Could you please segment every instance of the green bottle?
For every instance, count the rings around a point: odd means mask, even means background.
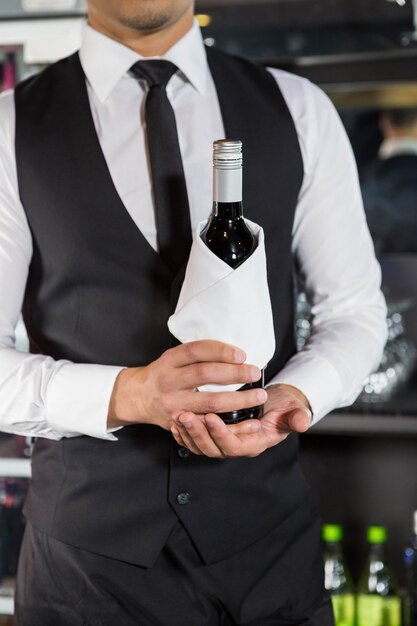
[[[342,547],[343,530],[341,525],[331,524],[327,524],[322,527],[322,536],[325,543],[324,552],[325,588],[330,592],[332,600],[335,623],[336,626],[355,626],[355,603],[351,579],[344,559]]]
[[[396,583],[393,575],[387,563],[385,546],[386,547],[387,532],[384,526],[370,526],[367,530],[367,538],[369,545],[369,554],[366,565],[359,582],[357,600],[357,626],[401,626],[401,600],[396,591]]]

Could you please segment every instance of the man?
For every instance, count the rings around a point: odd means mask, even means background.
[[[277,70],[272,73],[215,50],[205,50],[193,16],[193,0],[89,0],[89,23],[80,53],[60,62],[1,98],[0,278],[3,295],[1,310],[0,404],[4,431],[35,435],[31,488],[26,507],[28,521],[18,574],[16,609],[18,626],[135,625],[193,626],[291,624],[326,626],[334,623],[328,597],[324,596],[319,522],[297,460],[297,435],[336,406],[353,401],[367,372],[378,363],[385,337],[385,308],[379,289],[380,275],[364,220],[353,157],[337,116],[326,97],[310,83]],[[165,63],[144,65],[143,57],[158,57],[176,64],[165,88],[175,115],[193,227],[211,211],[211,142],[223,136],[242,138],[245,151],[245,215],[264,226],[277,349],[266,371],[267,389],[211,393],[195,391],[202,383],[245,384],[261,376],[239,347],[208,340],[173,347],[166,323],[176,301],[181,275],[161,258],[158,203],[160,185],[150,148],[151,119],[143,129],[147,98],[165,100],[164,86],[149,78],[149,68],[172,68]],[[296,355],[293,331],[293,257],[313,303],[314,331],[306,349]],[[252,406],[264,403],[264,418],[227,427],[216,413]],[[33,354],[18,354],[13,347],[13,329],[22,304]]]
[[[386,110],[381,113],[379,123],[383,138],[378,154],[378,158],[371,169],[362,188],[365,210],[377,254],[404,253],[417,253],[417,216],[415,199],[417,190],[417,108],[404,108]]]

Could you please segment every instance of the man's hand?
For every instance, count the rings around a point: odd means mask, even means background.
[[[182,344],[163,353],[160,358],[145,367],[129,368],[122,370],[116,381],[110,402],[107,424],[109,428],[131,424],[144,423],[158,425],[167,430],[171,428],[174,416],[184,413],[193,415],[196,421],[201,421],[205,414],[226,412],[263,404],[268,396],[263,389],[253,389],[241,392],[198,392],[197,388],[205,384],[237,384],[242,385],[259,380],[261,373],[259,368],[244,363],[246,356],[243,351],[231,345],[216,341],[204,340]],[[244,424],[241,429],[245,431],[248,427]]]
[[[300,390],[288,385],[278,384],[267,387],[268,399],[265,405],[264,414],[260,420],[249,420],[240,424],[228,426],[216,415],[211,413],[206,415],[203,421],[190,412],[175,415],[175,423],[171,428],[174,437],[179,444],[188,448],[196,454],[217,458],[240,457],[254,457],[283,441],[292,432],[305,432],[311,424],[312,414],[307,400]]]

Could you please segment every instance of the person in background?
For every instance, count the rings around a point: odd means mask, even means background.
[[[354,401],[368,372],[379,363],[386,335],[385,304],[380,289],[380,271],[365,220],[353,155],[340,121],[328,98],[312,83],[279,70],[265,69],[205,46],[194,16],[194,0],[88,0],[88,22],[80,50],[0,97],[0,426],[3,431],[34,437],[32,480],[25,508],[27,520],[16,587],[16,626],[244,626],[332,626],[331,602],[324,592],[319,520],[309,488],[298,463],[298,436],[330,411]],[[162,236],[171,237],[172,246],[210,213],[212,201],[211,142],[222,137],[242,139],[245,153],[245,215],[263,226],[277,348],[265,372],[266,389],[212,393],[196,391],[204,383],[244,385],[261,377],[241,349],[210,339],[174,346],[166,324],[175,304],[184,266],[173,267],[162,255]],[[301,352],[295,350],[293,273],[295,266],[312,303],[314,320],[311,338]],[[162,179],[158,171],[174,165],[179,189],[185,175],[186,193],[164,195],[172,218],[183,212],[172,233],[160,228]],[[155,160],[150,145],[159,134],[148,112],[164,113],[161,124],[176,123],[158,139],[163,150],[178,136],[180,157]],[[264,417],[228,427],[217,414],[259,404],[264,405]],[[30,354],[15,351],[14,330],[21,308],[30,339]]]
[[[382,111],[378,122],[383,138],[376,161],[368,174],[362,187],[363,199],[369,227],[375,244],[375,248],[378,255],[389,253],[417,253],[417,108],[401,108]]]

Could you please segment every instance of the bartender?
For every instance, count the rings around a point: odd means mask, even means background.
[[[206,46],[194,18],[194,0],[88,0],[88,21],[80,50],[0,97],[0,429],[35,438],[31,485],[25,508],[27,523],[17,578],[16,626],[101,626],[333,625],[332,606],[324,591],[319,518],[297,459],[297,436],[330,411],[353,402],[366,375],[378,364],[385,339],[385,305],[380,290],[380,275],[364,215],[353,155],[339,119],[327,97],[308,81],[279,70],[265,69]],[[223,137],[240,138],[245,146],[245,216],[263,226],[277,349],[265,372],[266,390],[195,392],[206,383],[245,385],[261,375],[239,347],[208,339],[174,347],[166,324],[175,304],[193,229],[211,211],[211,142]],[[311,337],[301,352],[296,353],[294,336],[293,271],[295,267],[311,301],[314,319]],[[228,427],[217,414],[263,404],[264,417]],[[14,350],[14,327],[22,308],[31,346],[29,355]],[[178,195],[162,191],[170,167],[177,183]],[[161,127],[167,128],[156,154],[149,147]]]

